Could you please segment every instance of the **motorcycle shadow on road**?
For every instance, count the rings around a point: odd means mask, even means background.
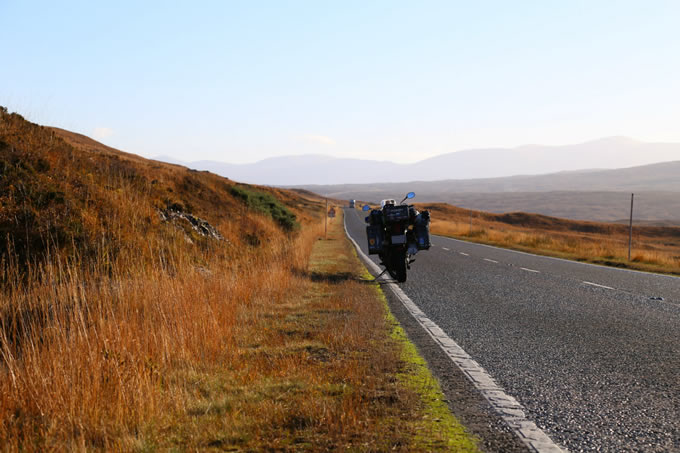
[[[305,271],[297,271],[298,275],[304,278],[307,278],[314,282],[324,282],[334,284],[339,284],[348,281],[355,281],[361,283],[371,283],[375,280],[360,277],[351,272],[319,272],[315,271],[311,272]]]

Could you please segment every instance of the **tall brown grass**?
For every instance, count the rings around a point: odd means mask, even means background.
[[[13,450],[80,447],[133,448],[135,434],[146,421],[157,416],[177,402],[166,380],[180,368],[189,370],[219,363],[238,366],[234,344],[238,329],[246,328],[259,314],[253,309],[261,300],[273,305],[288,297],[295,283],[295,270],[305,268],[311,246],[319,231],[312,228],[294,238],[281,235],[270,221],[262,220],[261,228],[277,239],[266,246],[236,256],[222,257],[204,253],[199,267],[195,257],[183,251],[184,234],[177,232],[177,248],[168,252],[157,250],[156,265],[150,266],[130,255],[110,267],[104,249],[96,266],[83,266],[81,262],[56,258],[34,268],[31,279],[19,281],[3,295],[1,304],[0,335],[2,362],[0,385],[0,443]],[[5,263],[3,270],[7,276],[15,273],[11,263]],[[234,233],[233,226],[222,225],[222,231]]]
[[[236,346],[258,321],[260,303],[279,304],[303,286],[303,276],[312,246],[319,233],[320,204],[281,190],[261,188],[289,205],[305,225],[301,232],[287,233],[267,215],[256,212],[229,194],[234,183],[218,176],[146,160],[107,148],[83,137],[78,147],[66,141],[69,135],[35,125],[3,109],[0,113],[0,244],[0,443],[5,450],[37,451],[85,448],[139,450],[153,424],[165,415],[185,412],[183,392],[193,372],[212,367],[244,367]],[[163,220],[160,212],[171,204],[210,220],[224,238],[219,240],[201,236],[188,224]]]
[[[433,385],[428,385],[429,404],[398,376],[412,372],[391,332],[377,288],[356,275],[359,264],[338,220],[329,223],[328,240],[320,242],[324,204],[315,198],[273,188],[239,186],[215,175],[149,161],[108,148],[85,137],[34,125],[0,108],[0,262],[0,441],[3,451],[98,450],[110,451],[197,450],[216,448],[330,450],[352,448],[381,451],[449,450],[453,442],[474,451],[474,444],[450,417]],[[206,219],[219,231],[221,239],[201,235],[186,221],[168,219],[170,208]]]

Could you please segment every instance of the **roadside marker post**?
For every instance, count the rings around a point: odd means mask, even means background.
[[[630,263],[631,259],[632,239],[632,231],[633,215],[633,211],[634,193],[631,193],[631,202],[630,213],[629,234],[628,260]]]

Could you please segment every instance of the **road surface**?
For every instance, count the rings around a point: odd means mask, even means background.
[[[680,451],[680,278],[610,268],[533,255],[435,236],[432,249],[419,254],[401,288],[431,320],[435,322],[494,378],[506,391],[523,405],[529,418],[555,441],[570,451]],[[345,218],[348,232],[366,251],[364,214],[348,208]]]

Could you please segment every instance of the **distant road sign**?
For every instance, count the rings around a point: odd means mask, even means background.
[[[328,212],[328,216],[331,218],[334,218],[336,214],[335,209],[334,207],[331,207]]]

